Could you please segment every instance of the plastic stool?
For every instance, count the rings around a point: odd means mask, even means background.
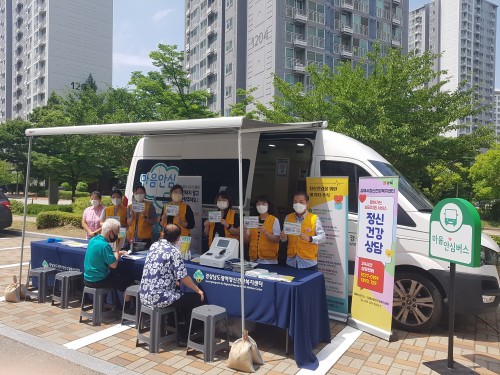
[[[56,302],[60,302],[60,307],[63,309],[67,309],[70,301],[70,296],[76,297],[76,287],[72,288],[77,281],[81,286],[83,282],[83,273],[79,271],[66,271],[64,272],[60,272],[55,276],[54,287],[52,297],[52,306]],[[59,281],[60,287],[58,290],[57,285]],[[55,291],[59,291],[60,293],[58,296]],[[73,291],[73,294],[70,294],[70,291]],[[71,301],[75,300],[77,298],[73,298]]]
[[[29,288],[26,294],[27,297],[37,298],[39,303],[44,303],[47,295],[48,279],[49,276],[55,275],[59,272],[56,269],[47,267],[41,267],[37,268],[29,270],[29,277],[33,284],[33,278],[38,278],[38,287],[33,287]]]
[[[101,320],[108,317],[112,314],[116,315],[117,311],[115,306],[117,299],[116,293],[113,289],[103,288],[93,288],[85,286],[82,297],[80,317],[79,322],[82,323],[82,316],[92,320],[92,326],[101,326]],[[113,304],[111,305],[107,304],[105,299],[108,293],[112,293]],[[92,295],[92,304],[85,304],[85,299],[86,295]],[[88,311],[92,309],[92,313]]]
[[[139,320],[137,328],[136,348],[139,344],[139,340],[145,342],[149,347],[149,353],[158,353],[160,345],[177,337],[176,333],[177,331],[177,315],[176,308],[169,307],[161,308],[153,308],[141,305]],[[172,313],[174,314],[174,321],[175,327],[169,326],[163,318]],[[146,316],[149,316],[149,326],[147,325]],[[149,331],[149,335],[143,334]],[[171,334],[167,334],[170,330]]]
[[[124,320],[133,321],[135,322],[135,327],[137,328],[141,307],[140,303],[140,299],[139,295],[140,285],[133,285],[128,287],[124,293],[124,301],[121,322],[123,325]],[[125,302],[128,295],[135,299],[135,314],[129,314],[125,312]]]
[[[190,348],[203,352],[204,356],[204,362],[213,362],[216,352],[222,349],[229,349],[228,319],[225,308],[214,305],[203,305],[192,310],[191,319],[188,336],[187,349],[186,354]],[[197,343],[191,340],[191,331],[193,323],[193,320],[198,320],[204,322],[203,340],[203,344]],[[217,322],[222,320],[224,320],[226,336],[221,343],[215,343],[215,329]]]

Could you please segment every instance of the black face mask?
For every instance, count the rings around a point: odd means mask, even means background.
[[[111,234],[109,237],[109,242],[112,243],[116,242],[118,238],[119,237],[115,235],[114,232],[110,232],[113,233],[114,238],[111,238]]]

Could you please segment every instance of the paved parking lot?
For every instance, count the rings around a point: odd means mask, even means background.
[[[227,352],[219,352],[218,357],[214,363],[203,363],[202,353],[190,351],[188,355],[174,344],[167,344],[158,354],[150,354],[146,347],[135,347],[135,328],[118,327],[118,321],[108,322],[99,327],[78,323],[79,311],[78,302],[65,311],[49,303],[41,304],[34,302],[8,303],[3,300],[0,304],[0,334],[32,346],[53,356],[62,357],[66,363],[76,363],[98,373],[131,374],[135,373],[148,374],[231,374],[236,373],[226,367]],[[414,334],[398,331],[397,341],[390,343],[365,333],[356,333],[354,342],[339,354],[335,351],[337,344],[352,336],[354,330],[342,323],[331,321],[331,333],[335,344],[321,344],[315,349],[321,359],[318,373],[339,374],[437,374],[425,363],[447,359],[447,328],[439,327],[429,334]],[[454,358],[463,367],[463,371],[453,373],[500,374],[500,310],[493,314],[478,316],[458,316],[456,322]],[[286,374],[307,373],[296,366],[293,355],[285,355],[284,331],[269,326],[257,325],[252,335],[255,339],[266,363],[258,369],[257,374]],[[0,288],[2,292],[10,282],[13,274],[19,274],[21,238],[0,231]],[[29,245],[32,240],[40,240],[44,238],[28,237],[25,244],[23,275],[24,280],[30,255]],[[28,361],[18,361],[16,374],[33,373]],[[101,333],[101,338],[91,335]]]

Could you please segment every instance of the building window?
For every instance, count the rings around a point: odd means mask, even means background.
[[[227,53],[231,51],[232,51],[233,47],[233,45],[232,40],[225,42],[225,52]]]
[[[227,32],[229,30],[232,29],[233,25],[233,18],[230,18],[226,20],[226,26],[225,28]]]
[[[225,75],[231,74],[233,69],[233,65],[232,62],[225,65]]]
[[[226,9],[230,8],[233,4],[233,0],[226,0]]]
[[[226,86],[224,89],[224,94],[225,98],[232,96],[232,86]]]

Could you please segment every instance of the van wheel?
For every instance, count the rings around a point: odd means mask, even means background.
[[[439,321],[443,312],[443,297],[435,285],[430,280],[418,273],[408,272],[396,273],[394,285],[393,302],[393,322],[395,327],[401,330],[413,332],[420,332],[427,331],[434,327]]]

